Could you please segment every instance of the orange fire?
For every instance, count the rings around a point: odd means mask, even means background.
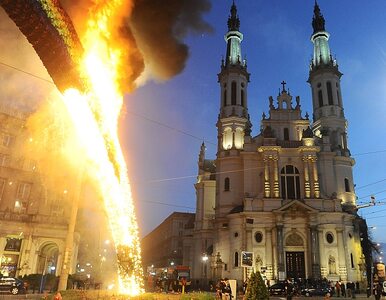
[[[120,70],[125,54],[119,46],[119,42],[114,34],[115,29],[113,21],[123,9],[131,9],[124,0],[111,0],[98,4],[87,24],[87,30],[81,39],[84,47],[85,53],[81,63],[81,72],[87,87],[87,94],[81,94],[78,90],[70,89],[64,93],[64,102],[68,110],[75,128],[85,156],[85,165],[80,167],[97,183],[103,199],[116,249],[118,262],[119,291],[124,294],[137,295],[143,291],[142,271],[138,230],[127,172],[126,164],[122,153],[118,136],[118,120],[123,102],[123,96],[120,90]]]

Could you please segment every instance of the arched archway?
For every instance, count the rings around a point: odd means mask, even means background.
[[[56,274],[57,266],[58,261],[59,249],[56,243],[52,242],[47,242],[42,244],[39,250],[37,268],[37,273],[40,274]]]
[[[293,231],[286,235],[285,240],[285,255],[286,275],[287,277],[297,279],[302,278],[306,278],[305,248],[305,244],[304,239],[298,232]]]

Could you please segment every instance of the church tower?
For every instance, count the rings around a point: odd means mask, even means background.
[[[225,36],[225,40],[227,44],[226,55],[221,64],[221,71],[218,75],[218,80],[221,89],[220,98],[220,112],[217,124],[218,132],[218,151],[234,149],[243,149],[244,141],[244,136],[250,136],[250,125],[247,104],[247,89],[250,75],[247,70],[246,60],[242,58],[241,47],[241,43],[243,39],[243,34],[239,31],[240,25],[240,21],[237,12],[236,6],[233,1],[231,9],[231,14],[228,19],[228,31]]]
[[[353,205],[355,200],[352,172],[352,168],[354,161],[350,156],[347,140],[347,121],[344,114],[340,81],[342,74],[339,69],[336,59],[332,57],[328,41],[330,36],[325,29],[325,20],[316,1],[315,0],[314,13],[312,23],[313,31],[311,40],[314,45],[313,57],[311,62],[308,82],[310,83],[312,92],[313,108],[313,118],[314,120],[312,128],[315,136],[319,138],[322,151],[319,164],[321,168],[321,172],[332,172],[336,177],[334,182],[325,177],[324,184],[324,192],[325,196],[333,196],[342,199],[342,203]],[[332,162],[331,158],[331,151],[337,155]]]
[[[217,154],[214,160],[206,159],[205,144],[201,145],[198,162],[198,173],[196,185],[196,214],[193,235],[183,246],[189,251],[189,261],[184,259],[184,264],[192,266],[192,277],[202,282],[216,281],[220,278],[235,278],[240,285],[249,277],[251,270],[260,271],[265,278],[274,282],[292,278],[326,278],[332,281],[363,281],[363,258],[360,246],[360,233],[357,225],[353,173],[354,162],[347,145],[347,122],[344,116],[340,84],[341,73],[336,62],[331,55],[328,42],[329,34],[325,30],[325,21],[316,1],[314,9],[312,41],[314,45],[314,55],[311,63],[308,81],[311,87],[313,104],[313,124],[307,112],[303,117],[299,96],[293,98],[284,80],[276,100],[269,96],[269,113],[262,115],[260,131],[256,136],[251,136],[251,125],[248,109],[247,90],[250,76],[241,49],[242,35],[236,6],[233,1],[228,20],[228,30],[225,35],[226,55],[222,61],[218,81],[220,85],[220,111],[217,122],[218,136]]]

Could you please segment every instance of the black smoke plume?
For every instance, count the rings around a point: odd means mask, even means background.
[[[127,47],[137,47],[142,56],[132,55],[133,60],[128,62],[128,67],[136,69],[131,79],[143,71],[142,60],[145,64],[145,69],[141,77],[143,79],[153,78],[163,80],[169,79],[179,73],[184,69],[186,61],[189,55],[189,51],[188,47],[183,40],[189,33],[197,34],[212,31],[211,26],[203,19],[202,15],[210,10],[211,5],[209,0],[132,0],[131,4],[132,10],[128,9],[127,14],[123,13],[121,28],[122,38],[128,40]],[[92,11],[93,7],[104,2],[95,0],[60,0],[61,4],[70,16],[76,28],[79,33],[84,32],[88,13]],[[135,49],[130,49],[130,53],[135,53]]]
[[[183,70],[189,54],[188,46],[183,42],[183,38],[189,33],[196,33],[209,32],[212,30],[209,24],[203,20],[202,14],[210,10],[211,6],[209,0],[136,0],[132,14],[129,20],[129,25],[133,32],[139,47],[144,56],[146,72],[158,79],[167,79],[179,73]]]

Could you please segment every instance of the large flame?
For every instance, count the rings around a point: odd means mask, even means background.
[[[129,181],[127,175],[127,169],[118,138],[118,120],[122,105],[123,98],[119,83],[120,77],[119,73],[120,65],[124,60],[124,53],[115,39],[111,22],[122,8],[129,9],[123,0],[110,0],[100,4],[92,14],[92,19],[88,20],[87,29],[82,39],[85,52],[81,65],[82,76],[85,81],[87,93],[83,94],[75,89],[69,89],[64,94],[64,102],[68,110],[75,128],[85,156],[85,165],[79,167],[96,181],[103,199],[117,253],[118,265],[119,289],[121,293],[135,295],[143,292],[143,284],[138,229],[134,211]]]

